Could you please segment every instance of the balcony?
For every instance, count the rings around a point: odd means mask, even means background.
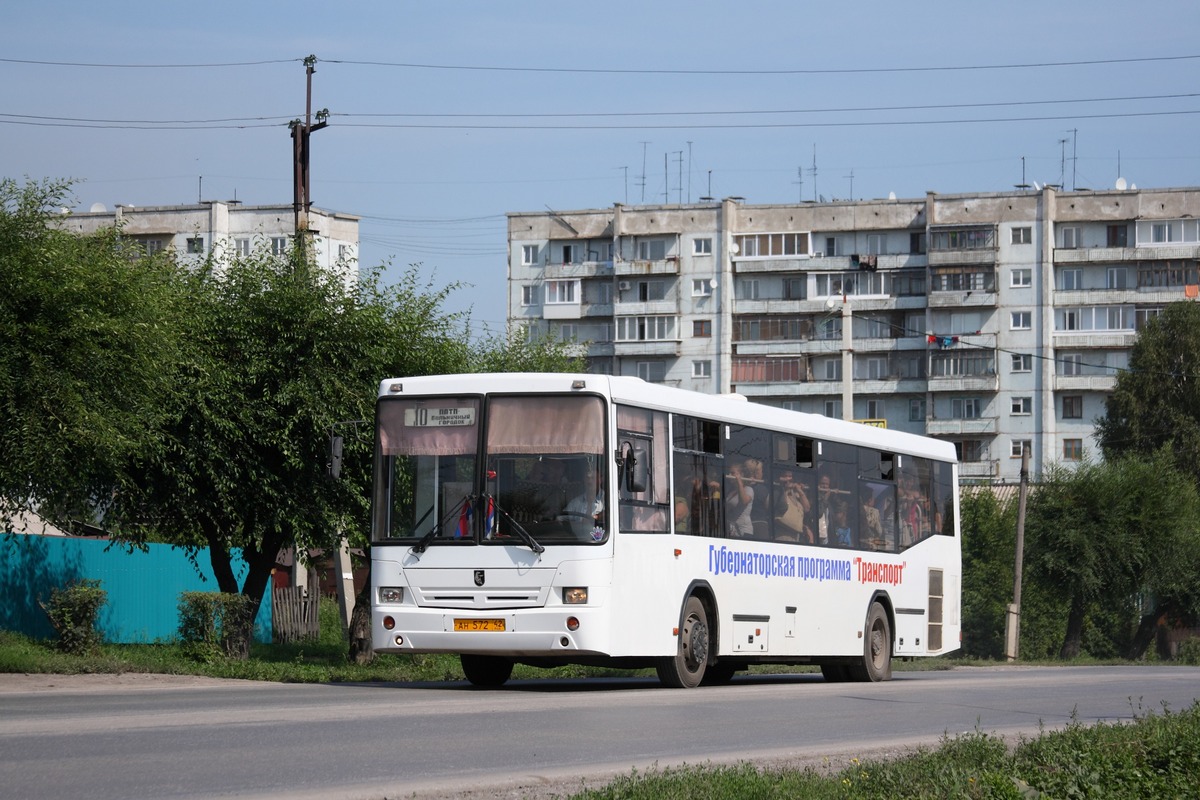
[[[580,319],[582,316],[582,304],[578,302],[572,303],[545,303],[542,307],[542,317],[547,320]]]
[[[888,271],[909,268],[915,269],[927,267],[930,263],[926,254],[881,254],[876,256],[876,270],[881,271]],[[859,268],[853,261],[853,255],[833,255],[815,254],[812,258],[807,261],[804,269],[810,271],[850,271]]]
[[[997,459],[968,462],[959,462],[959,478],[995,478],[999,473]]]
[[[1058,265],[1096,263],[1116,263],[1133,262],[1139,260],[1137,248],[1123,247],[1105,247],[1103,248],[1075,248],[1069,249],[1055,248],[1053,252],[1053,264]],[[1143,253],[1140,258],[1149,258],[1154,256]]]
[[[1054,331],[1052,338],[1052,346],[1057,350],[1090,349],[1125,349],[1132,348],[1137,338],[1136,331],[1104,331],[1090,332],[1068,331],[1064,332]]]
[[[616,302],[613,307],[613,313],[620,316],[659,316],[666,315],[673,316],[679,314],[679,306],[677,298],[669,298],[661,300],[642,302]]]
[[[657,356],[664,356],[679,357],[679,342],[675,340],[658,340],[656,341],[618,341],[613,343],[614,355],[620,357]]]
[[[583,278],[604,277],[613,275],[613,263],[609,261],[591,261],[592,262],[554,264],[550,262],[546,264],[543,272],[545,279]]]
[[[1090,306],[1132,304],[1162,304],[1181,301],[1187,299],[1184,285],[1172,287],[1154,287],[1115,289],[1094,289],[1074,291],[1055,290],[1053,297],[1055,306]]]
[[[677,256],[670,256],[661,260],[636,260],[628,261],[620,259],[614,262],[613,267],[614,273],[619,276],[668,275],[675,275],[679,273],[679,260]]]
[[[960,265],[968,266],[985,265],[994,265],[997,260],[997,252],[993,247],[967,250],[946,250],[932,251],[928,253],[928,263],[930,267]]]
[[[971,419],[930,419],[926,421],[926,434],[933,436],[957,436],[994,435],[997,431],[997,417],[980,417]]]
[[[928,380],[928,391],[933,392],[972,392],[993,393],[998,391],[998,377],[994,374],[991,375],[971,375],[932,377]]]
[[[1055,375],[1054,380],[1054,391],[1060,391],[1111,392],[1115,387],[1118,376],[1114,375]]]

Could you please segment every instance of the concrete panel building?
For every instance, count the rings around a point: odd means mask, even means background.
[[[149,252],[172,250],[183,259],[201,260],[210,254],[248,254],[264,247],[277,254],[285,252],[294,244],[295,218],[293,205],[249,206],[234,202],[212,202],[190,205],[137,207],[119,204],[114,210],[93,207],[89,212],[73,213],[63,219],[62,228],[80,233],[92,233],[107,227],[120,226],[122,232]],[[342,274],[349,285],[358,276],[359,216],[312,208],[308,213],[311,253],[319,267]]]
[[[928,194],[923,198],[766,205],[746,204],[740,197],[691,205],[627,206],[568,212],[509,213],[508,320],[541,335],[576,342],[593,372],[630,375],[704,392],[736,392],[760,403],[878,424],[953,441],[959,452],[963,480],[1010,483],[1018,479],[1022,450],[1028,449],[1035,472],[1054,461],[1074,461],[1095,450],[1094,424],[1142,326],[1168,303],[1197,298],[1200,251],[1200,188],[1060,192],[1050,187],[993,194]]]

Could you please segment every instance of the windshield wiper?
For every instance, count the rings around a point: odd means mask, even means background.
[[[468,504],[473,502],[474,498],[468,494],[461,502],[457,503],[450,508],[445,516],[411,548],[411,552],[420,554],[424,552],[432,541],[456,512],[461,514]],[[420,523],[425,520],[433,509],[432,505],[429,510],[422,516],[415,527],[419,527]]]
[[[492,501],[496,510],[500,512],[510,523],[513,530],[518,536],[534,553],[539,554],[543,553],[545,548],[537,542],[527,530],[518,522],[490,495],[483,496]]]

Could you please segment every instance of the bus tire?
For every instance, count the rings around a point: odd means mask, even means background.
[[[861,662],[856,662],[850,669],[851,679],[862,682],[874,682],[891,680],[891,652],[892,644],[889,620],[885,610],[879,602],[872,603],[867,618],[864,639],[864,652]]]
[[[677,639],[677,647],[675,656],[656,659],[656,671],[662,684],[671,688],[695,688],[701,683],[705,675],[711,642],[706,610],[703,603],[695,596],[690,596],[684,605],[681,628]]]
[[[505,684],[511,676],[514,664],[510,659],[498,656],[471,654],[460,654],[460,661],[465,676],[471,684],[478,687],[491,688],[499,687]]]

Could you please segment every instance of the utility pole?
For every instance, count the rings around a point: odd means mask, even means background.
[[[1024,529],[1028,483],[1029,449],[1023,446],[1020,473],[1015,555],[1013,601],[1008,607],[1006,618],[1006,657],[1008,661],[1014,661],[1018,659],[1023,569]]]
[[[312,78],[317,60],[316,55],[310,55],[303,60],[306,71],[306,105],[304,120],[294,120],[289,124],[293,145],[294,201],[294,227],[297,247],[303,257],[307,246],[308,228],[308,213],[311,207],[310,162],[310,136],[312,132],[326,127],[329,113],[327,108],[316,112],[316,124],[312,124]]]

